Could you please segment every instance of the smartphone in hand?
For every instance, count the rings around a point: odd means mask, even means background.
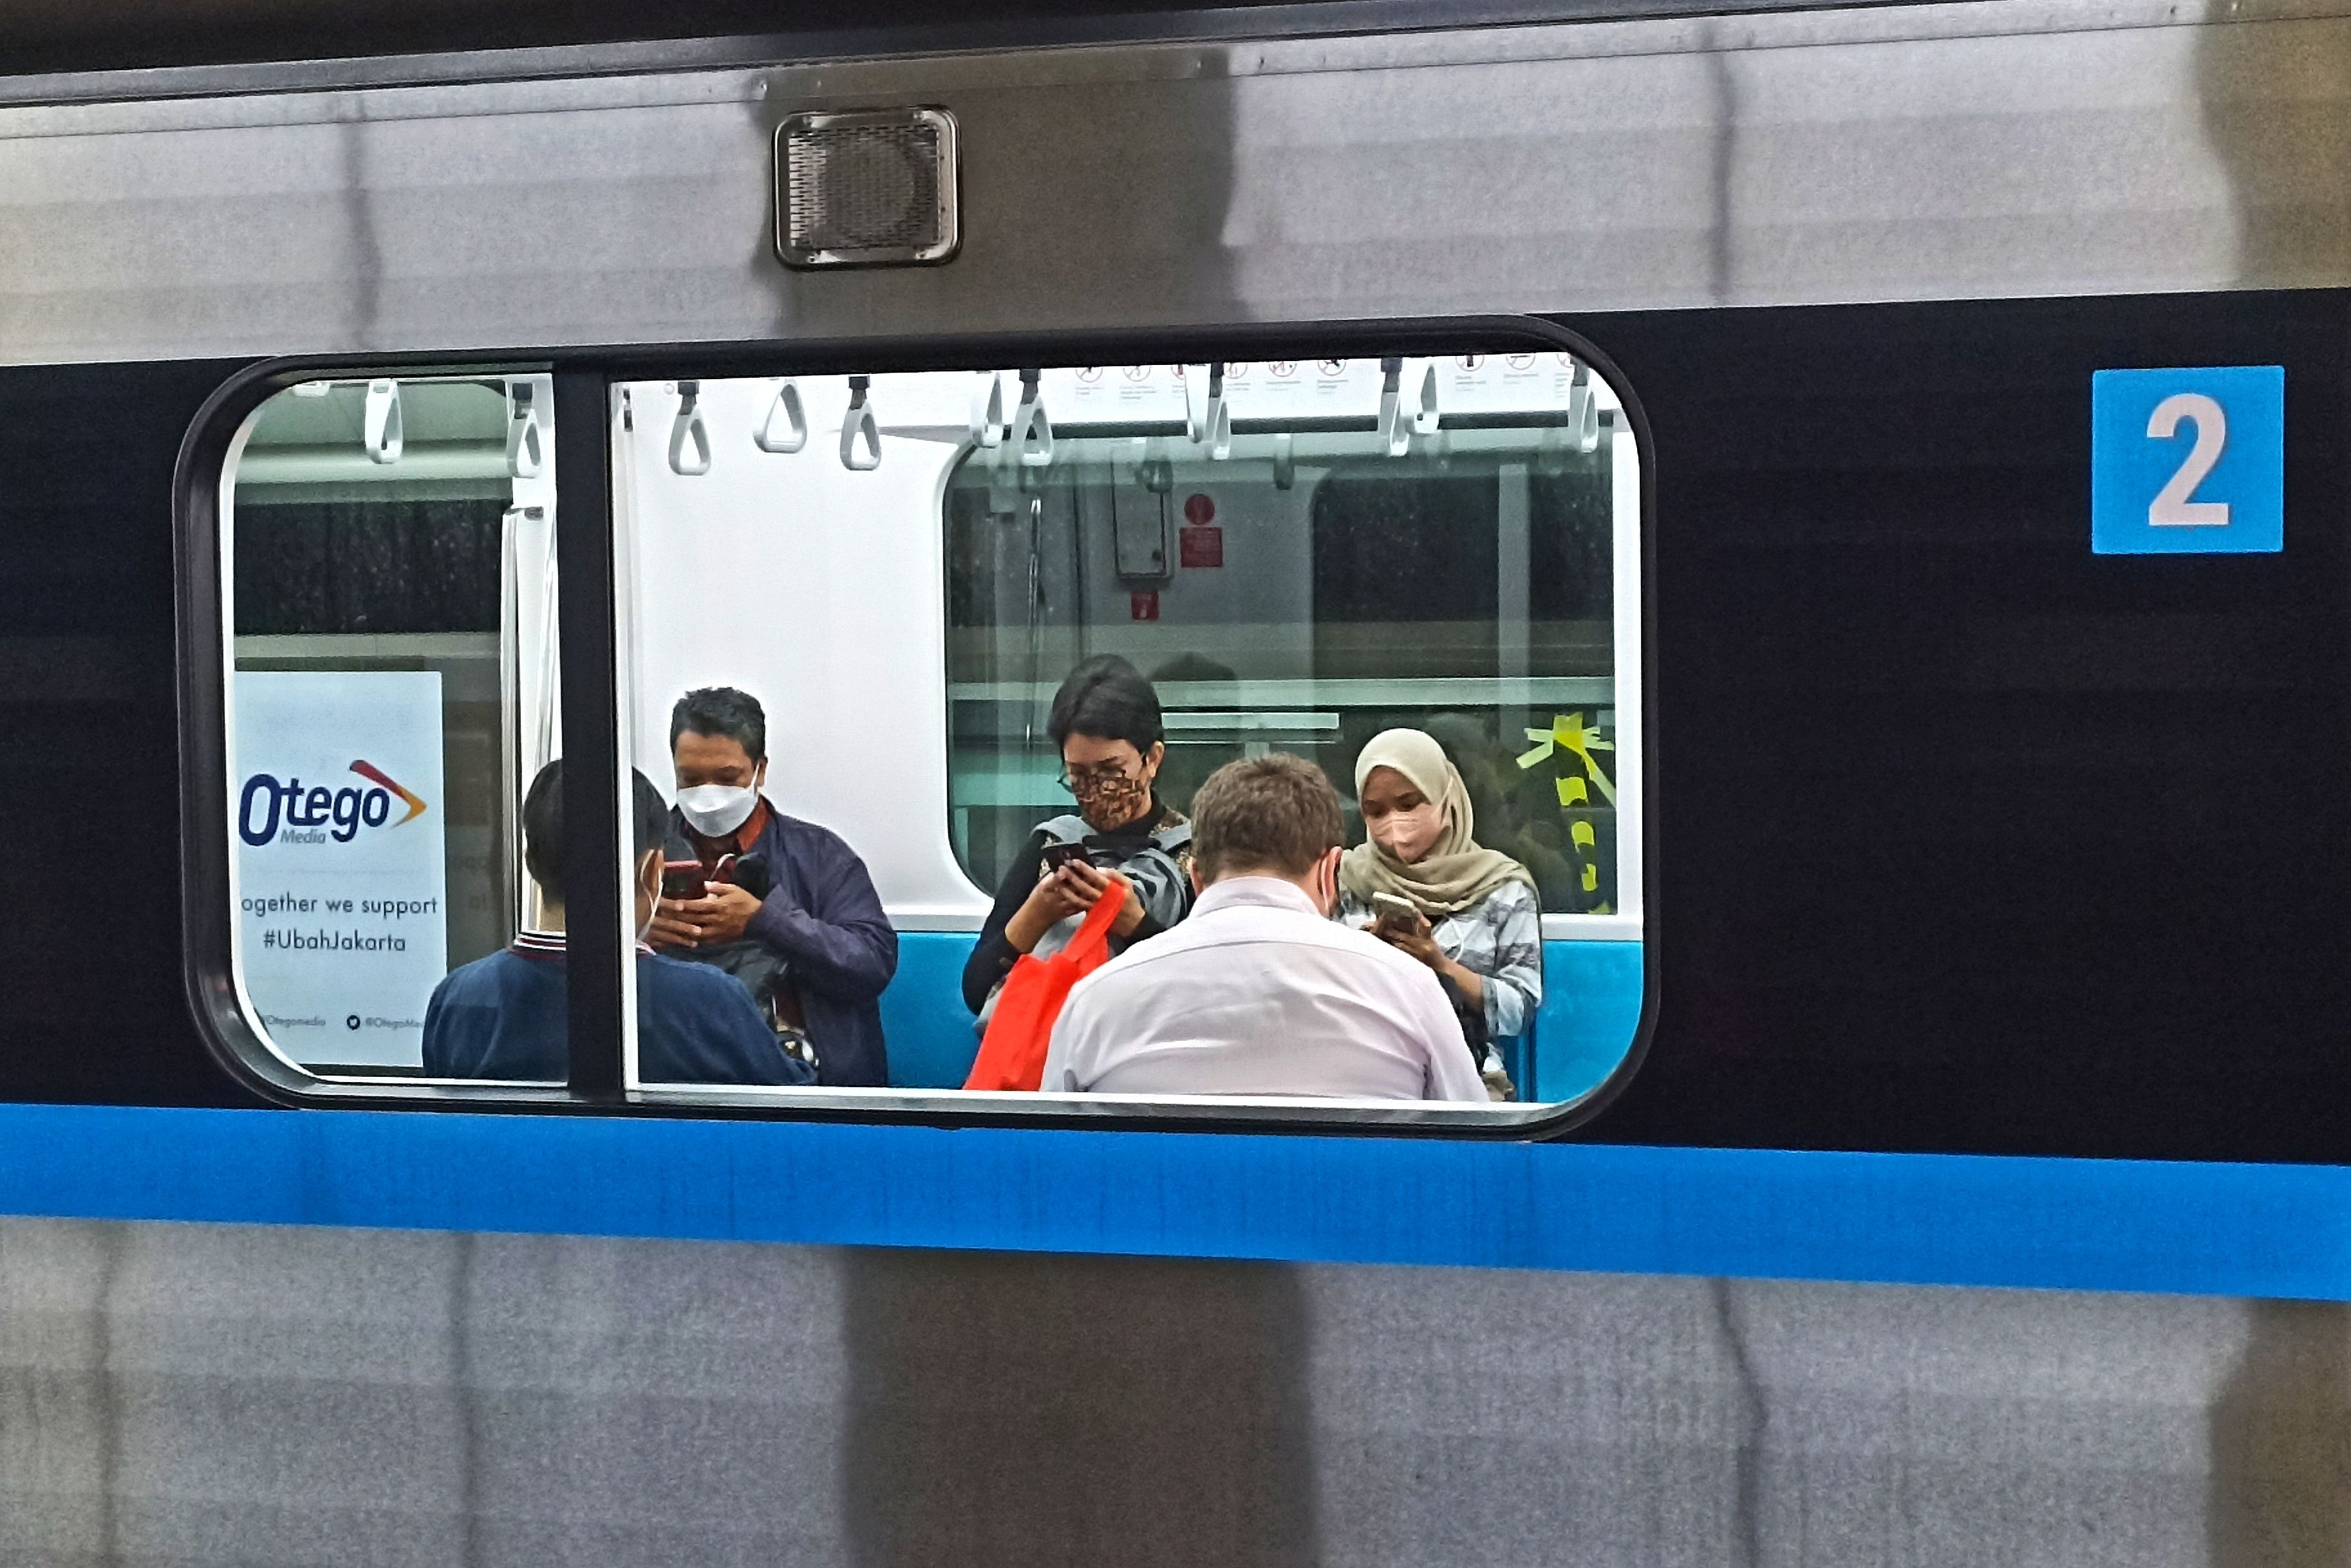
[[[1088,856],[1082,844],[1064,842],[1050,842],[1043,846],[1041,852],[1039,881],[1042,882],[1053,876],[1063,865],[1075,862],[1085,862]]]
[[[1373,893],[1370,900],[1374,913],[1374,925],[1375,928],[1410,933],[1418,929],[1420,918],[1416,906],[1409,900],[1398,895],[1385,893]]]
[[[683,901],[702,898],[705,892],[705,880],[700,862],[695,860],[675,861],[665,860],[663,866],[662,894],[666,899]]]

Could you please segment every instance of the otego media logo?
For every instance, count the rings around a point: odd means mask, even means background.
[[[349,770],[368,781],[367,786],[305,786],[298,776],[281,780],[270,773],[256,773],[246,781],[239,804],[238,830],[246,843],[258,847],[277,840],[287,842],[350,842],[362,828],[400,827],[426,811],[426,802],[368,761],[353,760]],[[395,800],[406,808],[404,815],[392,821],[390,814]]]

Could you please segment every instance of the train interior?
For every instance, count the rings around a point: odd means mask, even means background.
[[[1122,653],[1155,682],[1165,716],[1162,798],[1176,809],[1220,762],[1278,748],[1318,762],[1352,806],[1354,753],[1379,729],[1410,724],[1437,736],[1468,782],[1480,840],[1526,864],[1542,895],[1545,996],[1531,1030],[1502,1043],[1520,1099],[1570,1102],[1603,1082],[1629,1050],[1642,1008],[1640,452],[1616,392],[1567,353],[616,382],[610,403],[623,750],[667,792],[669,708],[691,686],[737,685],[768,710],[770,800],[841,834],[863,857],[900,938],[900,967],[882,1002],[893,1089],[959,1088],[978,1043],[958,977],[1006,865],[1038,821],[1071,810],[1045,716],[1061,676],[1088,655]],[[423,1004],[442,972],[494,950],[536,914],[516,823],[521,788],[561,747],[553,552],[558,517],[549,378],[524,374],[319,381],[288,387],[251,418],[225,476],[238,895],[237,970],[248,1013],[282,1054],[320,1073],[415,1074]],[[340,798],[356,825],[427,800],[385,881],[410,907],[321,922],[267,861],[277,813],[330,834]],[[383,976],[380,1010],[331,1018],[304,999],[339,963]],[[333,751],[330,713],[359,706],[383,756],[361,765]],[[300,767],[338,785],[287,789]]]

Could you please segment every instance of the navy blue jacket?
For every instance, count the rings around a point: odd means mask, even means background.
[[[457,968],[438,984],[426,1008],[422,1061],[429,1076],[560,1082],[568,1077],[566,964],[553,939],[530,934],[508,948]],[[639,1077],[643,1082],[804,1085],[813,1078],[809,1066],[785,1053],[741,983],[719,970],[641,952],[637,972]]]
[[[807,1033],[818,1057],[818,1082],[832,1086],[884,1087],[890,1081],[878,999],[895,974],[898,942],[862,860],[839,835],[817,824],[786,816],[768,803],[767,823],[747,852],[760,854],[770,869],[775,883],[744,933],[788,961],[787,978],[799,995]],[[686,845],[683,815],[672,809],[672,841]],[[677,949],[679,957],[692,959],[694,949]]]

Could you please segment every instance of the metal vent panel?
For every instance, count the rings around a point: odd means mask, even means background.
[[[941,110],[916,109],[841,113],[803,113],[785,118],[776,134],[778,251],[785,264],[803,267],[943,262],[953,255],[958,244],[956,130],[952,116]]]

